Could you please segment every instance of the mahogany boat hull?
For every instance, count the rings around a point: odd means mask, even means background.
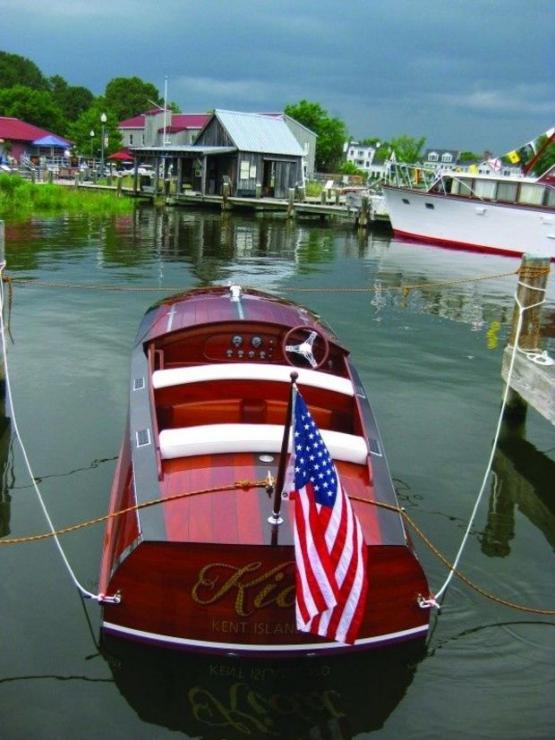
[[[379,432],[362,383],[347,354],[328,328],[306,309],[254,291],[203,289],[162,302],[146,313],[132,354],[129,417],[113,484],[100,573],[100,593],[120,596],[119,603],[104,603],[102,631],[115,636],[181,649],[229,654],[278,655],[352,651],[426,637],[430,613],[418,603],[429,596],[427,582],[404,527]],[[274,505],[261,480],[278,478],[292,365],[288,352],[297,332],[315,334],[324,347],[315,366],[298,368],[297,384],[329,448],[337,473],[360,523],[367,550],[368,596],[359,638],[351,646],[297,631],[295,620],[295,565],[292,502],[283,499],[280,526],[268,522]]]
[[[295,580],[293,547],[287,546],[228,546],[200,543],[149,543],[140,544],[117,570],[109,585],[110,593],[119,592],[122,598],[121,604],[104,606],[103,629],[106,633],[136,640],[183,649],[225,653],[276,654],[308,653],[372,648],[425,636],[428,628],[428,612],[418,607],[417,598],[427,594],[427,583],[419,564],[407,547],[391,546],[367,547],[370,596],[359,639],[350,646],[298,632],[295,623]]]

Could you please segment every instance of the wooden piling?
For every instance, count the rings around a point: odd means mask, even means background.
[[[229,198],[231,193],[231,185],[229,181],[225,180],[222,185],[222,202],[221,206],[223,211],[230,210],[231,206],[229,202]]]
[[[368,227],[369,219],[368,217],[369,213],[369,200],[368,196],[362,196],[361,202],[361,206],[358,213],[356,221],[358,229],[365,229]]]
[[[288,195],[287,218],[293,218],[295,215],[295,188],[289,188]]]
[[[540,340],[541,314],[541,305],[535,305],[541,303],[544,296],[550,269],[550,260],[546,257],[535,257],[524,253],[519,272],[519,281],[517,291],[517,298],[522,307],[528,309],[524,311],[521,331],[519,339],[519,348],[528,351],[537,351]],[[513,312],[511,335],[509,339],[509,345],[514,346],[519,316],[519,307],[517,302]]]
[[[503,360],[502,374],[506,379],[514,346],[517,339],[517,331],[521,306],[523,310],[521,331],[518,340],[518,349],[523,351],[516,355],[504,418],[510,424],[523,424],[525,419],[529,402],[547,418],[553,421],[553,398],[554,394],[553,375],[548,368],[530,361],[522,352],[541,353],[541,304],[545,295],[550,266],[550,259],[525,254],[522,259],[517,290],[517,299],[513,313],[511,332]]]

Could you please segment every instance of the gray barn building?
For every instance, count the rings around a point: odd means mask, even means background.
[[[260,114],[216,110],[199,134],[194,144],[189,146],[141,147],[132,150],[141,159],[153,159],[156,165],[163,163],[166,169],[171,164],[177,177],[177,193],[187,186],[204,194],[221,194],[224,181],[230,182],[230,195],[255,197],[257,185],[262,186],[262,195],[280,198],[287,197],[289,188],[304,184],[303,163],[304,150],[283,119]]]

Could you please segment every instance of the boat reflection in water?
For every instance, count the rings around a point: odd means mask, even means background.
[[[418,665],[425,653],[424,641],[419,641],[365,653],[287,660],[250,660],[234,657],[218,657],[169,651],[120,640],[107,635],[103,637],[102,652],[110,667],[117,687],[125,699],[142,720],[204,740],[252,737],[302,738],[323,737],[346,738],[379,729],[400,702],[413,679]]]

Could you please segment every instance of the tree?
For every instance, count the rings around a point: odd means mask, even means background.
[[[347,136],[346,124],[340,119],[330,117],[325,109],[318,103],[303,99],[297,103],[286,105],[284,111],[288,115],[317,134],[316,151],[316,168],[321,172],[334,172],[340,167],[343,157],[343,146]]]
[[[19,55],[8,53],[0,50],[0,88],[9,88],[20,85],[36,90],[48,90],[48,85],[47,81],[35,63],[28,59]]]
[[[536,151],[541,154],[533,165],[531,172],[534,176],[539,176],[543,174],[555,164],[555,142],[551,141],[547,143],[547,135],[543,135],[535,141],[536,147]],[[536,155],[532,152],[526,159],[522,158],[522,164],[525,164],[531,160]]]
[[[64,113],[66,120],[69,122],[75,121],[83,111],[90,107],[94,99],[93,94],[87,88],[80,86],[70,86],[65,79],[58,75],[49,78],[49,88],[55,101]]]
[[[379,137],[368,137],[357,141],[362,146],[371,146],[376,148],[380,146],[384,141]]]
[[[45,128],[55,133],[59,133],[65,130],[64,117],[63,111],[55,102],[51,93],[45,90],[35,90],[22,85],[16,85],[10,88],[0,90],[0,115],[16,117],[34,125]]]
[[[122,145],[122,138],[118,126],[119,119],[107,106],[104,98],[100,97],[95,99],[92,105],[86,110],[82,112],[77,120],[69,126],[69,135],[77,151],[84,156],[99,156],[101,151],[101,135],[102,131],[101,114],[106,113],[107,120],[104,126],[105,142],[105,156],[120,149]],[[93,131],[93,136],[89,135]]]
[[[128,78],[121,77],[112,79],[106,86],[105,95],[106,106],[112,111],[119,121],[132,117],[144,111],[152,108],[154,104],[163,106],[163,101],[157,89],[153,84],[146,82],[135,76]]]
[[[390,141],[391,150],[395,153],[395,157],[398,162],[413,163],[420,161],[422,157],[422,149],[426,142],[425,137],[416,138],[406,135],[402,135]]]
[[[463,151],[459,153],[458,162],[467,162],[478,161],[481,159],[480,155],[474,152],[470,151]]]

